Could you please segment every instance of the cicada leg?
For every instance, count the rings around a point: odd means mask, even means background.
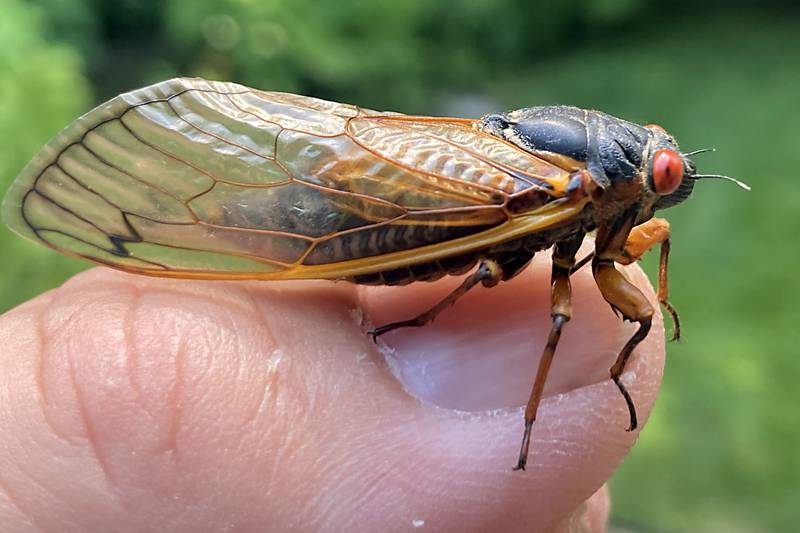
[[[531,393],[525,409],[525,427],[517,465],[513,470],[524,470],[527,462],[533,426],[542,397],[544,388],[549,371],[561,334],[564,324],[570,320],[572,311],[571,304],[571,290],[570,275],[575,265],[575,256],[584,236],[583,234],[557,244],[553,253],[551,281],[551,311],[552,323],[551,330],[540,360]]]
[[[571,274],[579,270],[593,259],[594,255],[594,252],[590,252],[584,257],[575,264],[571,270]]]
[[[678,313],[668,300],[668,263],[670,247],[670,230],[669,223],[663,219],[654,218],[632,229],[622,252],[615,260],[622,264],[629,264],[639,260],[642,255],[657,244],[661,245],[659,262],[658,279],[658,290],[657,294],[659,302],[671,316],[674,328],[672,339],[674,342],[680,338],[680,323]]]
[[[668,300],[668,263],[670,247],[670,233],[668,221],[662,219],[654,218],[632,229],[623,250],[614,260],[619,263],[627,265],[639,260],[643,254],[657,244],[661,244],[658,275],[658,291],[657,295],[659,302],[667,311],[670,315],[673,323],[673,332],[672,341],[679,341],[681,332],[679,316],[676,310]],[[573,273],[581,268],[592,260],[594,256],[593,251],[576,263],[572,270]]]
[[[592,263],[593,272],[597,285],[606,301],[625,319],[639,323],[639,328],[623,347],[609,372],[611,377],[623,396],[629,410],[630,420],[628,431],[634,431],[639,425],[633,400],[620,378],[634,349],[647,335],[650,329],[654,310],[645,296],[617,270],[614,263],[624,252],[625,245],[633,222],[633,216],[618,224],[598,230],[597,247]]]
[[[476,285],[480,283],[487,287],[492,287],[498,284],[503,277],[504,273],[503,269],[499,263],[492,259],[485,259],[480,264],[476,271],[470,275],[454,290],[432,308],[414,318],[395,322],[378,327],[369,332],[374,341],[378,336],[393,330],[404,327],[420,327],[430,323],[443,311],[454,303]]]
[[[678,341],[681,336],[681,332],[679,316],[676,309],[668,302],[668,260],[670,248],[670,242],[668,238],[661,242],[658,278],[658,298],[660,303],[669,313],[673,322],[673,335],[671,338],[672,341]]]

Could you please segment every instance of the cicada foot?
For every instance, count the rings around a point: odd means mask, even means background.
[[[496,285],[503,277],[503,270],[499,263],[494,260],[487,259],[482,261],[478,268],[471,274],[455,289],[433,307],[427,311],[414,318],[391,323],[375,328],[368,333],[376,343],[377,337],[394,330],[406,327],[419,327],[432,323],[440,313],[452,305],[460,298],[479,283],[489,287]]]

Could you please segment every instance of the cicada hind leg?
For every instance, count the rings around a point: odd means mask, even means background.
[[[572,312],[571,303],[571,289],[570,276],[575,266],[575,257],[585,234],[579,234],[556,244],[553,252],[551,282],[551,312],[552,324],[550,333],[539,363],[530,396],[525,408],[525,424],[518,462],[513,470],[525,470],[529,451],[533,426],[542,397],[549,370],[560,338],[563,326],[570,320]]]
[[[452,305],[461,297],[478,284],[482,284],[487,287],[494,287],[504,276],[503,266],[495,259],[484,259],[473,273],[466,277],[460,285],[429,310],[413,318],[395,322],[378,327],[369,332],[374,340],[379,336],[396,329],[406,327],[420,327],[430,323],[443,311]]]
[[[402,320],[381,326],[369,332],[373,339],[388,332],[399,328],[418,327],[429,324],[443,311],[455,303],[471,289],[480,283],[485,287],[493,287],[502,281],[507,281],[521,272],[531,261],[534,253],[518,251],[503,253],[482,259],[476,270],[468,276],[464,280],[459,286],[430,309],[415,317],[407,320]]]

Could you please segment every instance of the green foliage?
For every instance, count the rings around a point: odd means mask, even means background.
[[[234,80],[248,85],[288,91],[305,91],[325,98],[356,101],[362,105],[380,108],[414,107],[419,112],[434,111],[429,92],[449,87],[472,87],[486,79],[529,65],[538,57],[575,48],[593,37],[609,34],[626,23],[648,3],[644,0],[607,0],[580,5],[570,0],[529,3],[518,0],[433,2],[422,0],[341,0],[333,3],[310,0],[185,0],[105,2],[101,0],[37,0],[52,15],[47,34],[76,47],[89,61],[89,72],[100,85],[99,90],[103,97],[177,74],[191,74],[216,79]]]
[[[550,103],[568,103],[597,108],[639,122],[659,122],[676,134],[685,150],[714,146],[718,152],[696,157],[702,171],[727,173],[748,181],[754,190],[748,194],[726,182],[699,182],[692,200],[665,213],[673,225],[672,300],[682,313],[686,340],[670,346],[663,392],[641,440],[612,483],[615,519],[636,529],[703,531],[793,530],[800,501],[800,458],[795,449],[800,436],[794,407],[800,317],[794,267],[800,259],[800,182],[794,174],[800,165],[800,101],[796,93],[800,83],[800,19],[787,2],[770,3],[781,18],[758,11],[741,12],[729,2],[684,3],[649,0],[604,0],[595,2],[498,0],[405,1],[219,0],[182,1],[5,0],[0,21],[0,178],[5,186],[48,137],[89,107],[90,91],[103,98],[177,74],[233,80],[260,88],[295,91],[376,108],[416,113],[450,112],[461,101],[470,113]],[[4,275],[0,279],[0,309],[6,309],[54,285],[79,268],[78,264],[1,231]]]
[[[42,12],[20,1],[6,0],[3,5],[3,15],[0,19],[0,127],[0,138],[4,139],[0,153],[0,182],[4,191],[15,175],[30,158],[51,136],[85,110],[90,101],[90,86],[82,73],[82,64],[79,55],[69,46],[45,42],[41,37],[43,30]],[[0,277],[0,308],[4,309],[42,292],[82,267],[78,262],[54,255],[17,237],[4,227],[0,229],[0,247],[3,251],[2,277]]]

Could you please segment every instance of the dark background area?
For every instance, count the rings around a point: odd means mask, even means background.
[[[692,200],[663,213],[674,225],[670,299],[682,314],[685,340],[669,346],[664,387],[646,431],[612,482],[614,524],[637,531],[794,531],[800,502],[800,431],[797,388],[800,347],[797,268],[800,248],[800,14],[794,2],[694,2],[638,0],[565,1],[387,0],[321,2],[309,0],[174,0],[159,1],[3,0],[0,27],[0,180],[3,190],[49,137],[92,106],[119,93],[176,75],[194,75],[413,114],[480,116],[484,112],[560,103],[596,108],[636,122],[662,124],[676,135],[685,151],[714,146],[718,152],[696,157],[701,172],[730,174],[746,181],[754,188],[749,194],[727,182],[699,182]],[[86,265],[20,239],[0,228],[0,311],[57,285]],[[644,266],[654,273],[654,257],[646,258]]]

